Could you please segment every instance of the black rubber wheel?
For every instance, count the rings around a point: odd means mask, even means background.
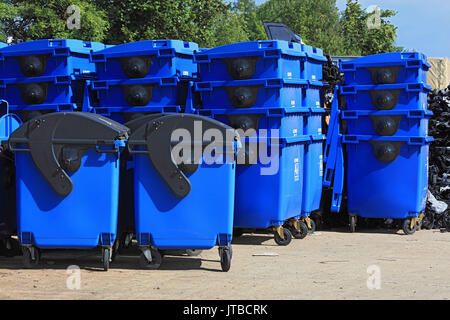
[[[299,223],[300,229],[300,231],[298,231],[294,228],[291,228],[291,232],[294,237],[294,238],[299,239],[303,239],[307,236],[308,232],[308,228],[306,224],[307,223],[301,222]]]
[[[231,247],[222,247],[224,248],[219,248],[219,252],[221,265],[222,271],[227,272],[228,272],[231,266],[232,252]]]
[[[404,232],[406,235],[410,235],[414,234],[417,228],[417,223],[411,230],[410,223],[411,225],[411,220],[410,218],[403,220],[403,224],[402,228]]]
[[[150,269],[155,270],[160,268],[162,261],[162,256],[158,250],[153,248],[150,248],[151,252],[152,260],[151,262],[147,260],[147,259],[143,253],[141,253],[139,261],[140,267],[144,269]]]
[[[351,233],[354,233],[356,230],[356,216],[349,216],[349,228]]]
[[[10,237],[5,239],[1,241],[1,247],[0,252],[1,250],[5,257],[11,258],[21,254],[21,247],[19,241],[15,239]]]
[[[112,262],[114,262],[116,258],[119,253],[121,240],[120,238],[116,238],[116,239],[111,249],[112,250],[111,261]]]
[[[187,255],[190,256],[197,256],[201,254],[202,252],[202,250],[196,249],[187,249],[186,252]]]
[[[102,252],[102,259],[104,271],[108,271],[110,266],[110,250],[113,250],[111,249],[103,249]]]
[[[279,245],[282,246],[286,246],[291,242],[292,238],[292,233],[287,228],[283,228],[284,239],[283,239],[279,236],[278,232],[275,232],[274,237],[275,242]]]
[[[242,236],[244,233],[242,229],[233,229],[233,238],[237,238]]]
[[[35,268],[39,265],[40,261],[40,253],[39,249],[35,248],[34,247],[35,253],[35,259],[32,259],[31,250],[31,248],[26,247],[22,247],[23,257],[23,264],[25,268],[30,269]]]
[[[308,234],[313,234],[316,230],[316,224],[314,220],[310,218],[310,223],[311,227],[312,228],[308,229]]]

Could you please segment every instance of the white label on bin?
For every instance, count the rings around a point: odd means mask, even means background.
[[[318,128],[318,134],[321,134],[322,133],[322,129],[320,128]]]
[[[316,79],[316,75],[312,75],[312,79],[315,80]]]
[[[320,107],[320,101],[316,101],[316,106]]]
[[[295,100],[291,100],[291,106],[294,107],[295,107],[296,101]]]
[[[287,72],[287,77],[291,78],[292,76],[292,72]]]
[[[293,131],[293,135],[294,137],[297,136],[298,130],[297,129],[293,129],[292,133]]]
[[[319,158],[319,167],[320,168],[319,171],[320,169],[319,173],[321,178],[323,175],[323,155],[320,155]]]
[[[299,176],[300,171],[299,168],[299,158],[295,158],[294,161],[294,181],[299,181],[300,177]]]
[[[188,71],[184,71],[182,72],[183,76],[188,76],[189,74],[189,72]]]

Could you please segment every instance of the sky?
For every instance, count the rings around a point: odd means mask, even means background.
[[[399,46],[425,53],[428,57],[450,57],[450,0],[359,0],[359,3],[365,8],[375,5],[382,9],[390,9],[398,12],[396,16],[391,18],[391,22],[398,27],[396,45]],[[345,6],[346,0],[337,0],[337,5],[340,10],[344,10]],[[262,4],[267,0],[256,0],[256,4]]]

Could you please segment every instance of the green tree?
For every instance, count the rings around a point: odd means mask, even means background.
[[[107,11],[111,25],[107,38],[107,42],[113,44],[152,39],[179,39],[196,42],[203,47],[210,47],[219,42],[226,42],[227,36],[223,31],[229,25],[233,24],[238,17],[229,16],[232,6],[221,0],[95,0],[97,6]],[[235,34],[239,28],[239,23],[234,30],[229,31]],[[226,38],[218,39],[219,35]]]
[[[37,0],[33,1],[19,0],[1,0],[0,5],[1,11],[0,17],[1,35],[4,37],[9,36],[13,37],[13,42],[27,41],[39,39],[52,38],[71,38],[89,41],[103,41],[109,25],[105,11],[99,10],[91,1],[79,0]],[[67,13],[67,8],[72,5],[79,6],[81,22],[79,29],[69,29],[66,22],[70,15]]]
[[[401,48],[395,47],[396,33],[397,27],[391,24],[388,18],[395,16],[397,12],[390,10],[379,10],[379,12],[369,13],[364,10],[358,2],[358,0],[347,0],[347,4],[346,9],[343,13],[341,20],[341,27],[346,49],[344,54],[351,55],[368,55],[386,52],[391,52],[401,50]]]
[[[267,40],[267,35],[265,31],[263,23],[260,19],[257,14],[257,10],[258,8],[254,0],[239,0],[233,5],[233,10],[242,17],[242,21],[245,27],[245,32],[247,35],[249,40],[253,41],[262,40]]]
[[[342,49],[344,46],[343,40],[340,34],[339,12],[336,6],[336,0],[270,0],[261,5],[257,10],[257,15],[260,20],[264,22],[279,22],[285,24],[302,37],[302,39],[306,44],[322,48],[327,52],[331,54],[338,54],[343,53]]]

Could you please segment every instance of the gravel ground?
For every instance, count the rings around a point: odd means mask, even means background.
[[[320,231],[301,240],[294,239],[289,246],[283,247],[276,245],[271,235],[244,235],[233,242],[233,257],[231,269],[227,274],[221,271],[217,249],[204,251],[198,256],[166,256],[160,270],[140,270],[138,266],[138,251],[131,249],[119,256],[107,273],[102,270],[99,251],[72,251],[44,252],[40,269],[27,270],[22,268],[22,257],[8,258],[0,257],[0,299],[284,299],[450,299],[450,233],[441,233],[437,230],[420,231],[411,236],[406,236],[401,232],[370,230],[352,234],[343,230]],[[77,284],[77,274],[67,274],[68,265],[79,265],[79,289],[67,289]]]

